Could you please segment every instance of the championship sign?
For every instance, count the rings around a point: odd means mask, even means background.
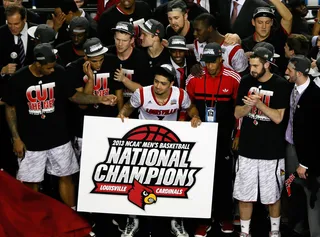
[[[191,128],[191,122],[155,121],[128,119],[123,122],[118,118],[107,118],[86,116],[84,124],[83,145],[82,149],[78,206],[78,211],[136,215],[185,217],[210,218],[213,186],[217,130],[217,123],[202,123],[198,128]]]

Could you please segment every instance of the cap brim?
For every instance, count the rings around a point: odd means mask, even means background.
[[[144,31],[152,35],[154,34],[148,30],[143,24],[144,23],[137,25]]]
[[[201,61],[205,62],[206,63],[216,62],[217,58],[222,56],[211,56],[203,55],[200,60]]]
[[[37,28],[37,26],[33,26],[29,28],[28,29],[27,31],[29,36],[35,39],[35,35],[34,35]]]
[[[130,32],[126,30],[114,28],[110,29],[113,31],[118,31],[126,33],[130,35],[135,35]]]
[[[276,64],[270,61],[267,61],[273,66],[278,67]]]
[[[190,50],[186,47],[172,46],[173,47],[168,46],[168,49],[174,49],[187,51]]]
[[[276,53],[274,53],[273,56],[273,58],[280,58],[280,55]]]
[[[99,56],[105,54],[108,50],[108,48],[104,47],[103,46],[102,50],[99,51],[95,53],[85,55],[89,57],[94,57]]]

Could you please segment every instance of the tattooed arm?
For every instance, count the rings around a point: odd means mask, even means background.
[[[106,105],[110,105],[114,106],[117,102],[117,98],[116,96],[111,94],[112,95],[103,96],[101,97],[87,94],[77,91],[73,96],[69,98],[72,102],[79,104],[96,104],[101,103]]]
[[[16,111],[15,106],[10,106],[6,104],[6,119],[12,135],[13,143],[13,148],[14,152],[19,158],[23,158],[26,149],[25,145],[21,139],[18,132],[17,126]]]

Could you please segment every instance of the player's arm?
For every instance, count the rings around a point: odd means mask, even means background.
[[[199,116],[199,113],[195,105],[193,104],[191,104],[189,108],[187,110],[188,115],[191,119],[191,125],[192,127],[196,127],[200,125],[201,124],[201,120]]]
[[[235,108],[235,112],[234,115],[236,119],[238,119],[244,117],[251,111],[252,108],[253,107],[246,104],[241,106],[239,105],[238,104]]]
[[[121,89],[117,90],[115,90],[115,94],[117,97],[117,103],[118,111],[122,111],[120,110],[122,109],[124,105],[123,94],[123,90]]]
[[[132,95],[129,101],[125,104],[124,105],[120,111],[118,115],[118,117],[120,117],[123,122],[124,120],[124,118],[128,118],[137,107],[138,109],[141,105],[141,97],[142,93],[140,91],[144,89],[142,88],[140,89],[136,89],[134,93]]]
[[[137,89],[143,87],[138,83],[134,82],[125,76],[122,70],[122,68],[115,70],[114,80],[118,81],[123,83],[126,88],[133,92],[134,91]]]
[[[283,119],[284,115],[285,109],[273,109],[267,106],[261,101],[259,101],[256,106],[259,110],[260,110],[275,123],[278,124],[280,124]]]
[[[281,21],[281,25],[283,29],[288,33],[286,34],[291,34],[292,22],[293,17],[290,11],[281,1],[282,0],[269,0],[275,7],[277,11],[278,11],[282,18]]]
[[[117,102],[117,98],[116,96],[111,94],[106,96],[99,96],[89,95],[82,92],[78,92],[78,90],[73,96],[69,98],[69,100],[75,103],[80,104],[102,104],[114,106]]]
[[[118,115],[119,119],[120,117],[123,122],[124,120],[124,118],[128,118],[133,112],[135,109],[131,104],[129,100],[125,105],[124,103],[124,105],[120,111]]]
[[[88,106],[86,105],[78,105],[80,109],[83,109],[84,110],[88,108]],[[77,90],[75,91],[82,92],[80,93],[84,92],[84,88],[82,87],[80,87],[75,89]]]
[[[15,106],[11,106],[7,104],[6,105],[5,109],[6,113],[6,119],[10,130],[12,135],[13,143],[13,148],[14,152],[19,158],[23,158],[26,149],[25,145],[21,139],[18,132],[17,125],[16,111]]]

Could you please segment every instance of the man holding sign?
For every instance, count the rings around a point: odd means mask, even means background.
[[[153,86],[142,87],[136,90],[128,102],[123,107],[118,116],[123,120],[127,117],[137,108],[139,108],[139,119],[154,120],[159,120],[176,121],[179,109],[185,109],[191,118],[191,123],[192,127],[198,127],[201,123],[198,111],[191,101],[186,91],[173,86],[175,79],[175,70],[171,64],[163,64],[155,69],[155,76]],[[139,221],[137,218],[129,218],[127,222],[126,228],[121,236],[126,237],[133,236],[138,231]],[[183,221],[179,224],[174,218],[171,222],[171,232],[178,237],[189,237],[183,226]]]

